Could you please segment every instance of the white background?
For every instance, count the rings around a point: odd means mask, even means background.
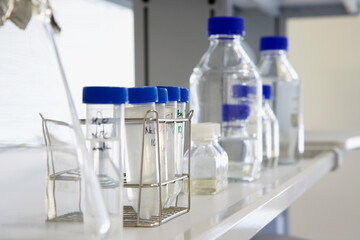
[[[327,17],[289,20],[287,28],[290,43],[289,56],[292,63],[298,72],[304,85],[304,104],[305,126],[307,130],[329,130],[360,129],[360,63],[358,58],[360,51],[360,17],[349,17]],[[360,239],[360,159],[360,152],[353,152],[345,157],[343,166],[335,172],[330,173],[292,205],[290,209],[290,231],[292,235],[317,240]]]

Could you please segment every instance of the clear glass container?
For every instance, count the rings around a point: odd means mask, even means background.
[[[179,159],[177,162],[183,166],[188,164],[188,159],[184,158],[185,146],[188,151],[189,141],[184,141],[188,139],[187,133],[185,130],[185,123],[179,123],[177,126],[177,140],[179,144],[176,146],[178,147],[177,154],[177,159]],[[186,118],[186,112],[187,104],[189,101],[189,90],[185,88],[181,88],[180,91],[180,100],[177,104],[177,118],[182,119]],[[184,137],[187,136],[186,138]]]
[[[263,108],[262,115],[262,128],[263,133],[262,137],[263,141],[263,155],[262,166],[265,168],[269,168],[272,164],[273,159],[272,158],[273,154],[272,153],[273,148],[272,147],[272,124],[271,120]]]
[[[208,30],[210,45],[198,64],[194,69],[190,79],[190,108],[194,110],[194,122],[208,122],[223,123],[221,144],[226,150],[229,156],[229,160],[235,162],[240,160],[242,156],[241,148],[237,147],[232,147],[238,145],[237,136],[232,134],[236,129],[232,130],[224,125],[225,120],[232,117],[225,115],[229,114],[228,108],[237,103],[238,100],[233,97],[233,85],[245,85],[253,88],[253,100],[247,104],[251,110],[248,117],[247,128],[248,133],[252,140],[252,163],[245,168],[247,172],[246,180],[251,181],[259,177],[259,171],[252,168],[257,168],[262,158],[262,128],[261,113],[262,85],[260,77],[255,66],[247,54],[242,46],[244,26],[243,18],[234,17],[215,17],[209,19]]]
[[[279,151],[280,147],[279,142],[279,126],[278,121],[271,107],[271,102],[270,102],[272,97],[271,90],[271,86],[269,85],[263,85],[263,109],[264,115],[266,115],[270,122],[271,128],[271,158],[270,162],[265,166],[270,167],[275,167],[278,165],[279,155]]]
[[[125,150],[124,120],[124,105],[128,100],[128,91],[126,88],[114,87],[84,87],[83,92],[83,103],[87,104],[86,119],[86,139],[88,143],[88,147],[91,157],[91,162],[99,181],[103,198],[111,221],[111,229],[109,234],[114,236],[121,237],[122,232],[123,218],[123,166]]]
[[[160,150],[161,172],[161,176],[162,182],[164,182],[169,179],[168,178],[167,156],[167,139],[166,124],[164,123],[159,123],[159,134]],[[168,96],[167,89],[163,88],[157,88],[158,94],[158,101],[155,106],[155,108],[158,113],[158,117],[161,119],[165,119],[166,115],[166,103],[168,103]],[[162,207],[164,207],[169,196],[168,189],[168,185],[166,185],[161,188]]]
[[[20,239],[32,238],[37,239],[45,238],[49,239],[90,238],[104,238],[110,228],[110,220],[105,207],[97,179],[92,167],[89,163],[90,156],[87,150],[85,138],[81,128],[75,102],[72,96],[58,49],[56,33],[50,24],[54,22],[51,10],[44,0],[37,6],[41,7],[41,21],[33,17],[24,31],[16,25],[6,21],[0,28],[1,36],[0,40],[2,48],[0,71],[1,78],[0,85],[0,109],[1,113],[0,122],[1,127],[0,146],[0,190],[1,194],[0,207],[0,227],[1,237],[7,239],[15,238]],[[6,1],[15,5],[15,9],[28,14],[15,15],[17,23],[21,23],[23,17],[30,19],[32,8],[32,1]]]
[[[125,160],[126,178],[126,182],[129,184],[140,184],[140,179],[141,171],[142,169],[142,184],[148,184],[159,183],[158,170],[158,158],[157,143],[158,141],[156,131],[157,131],[155,122],[148,121],[145,125],[145,130],[142,122],[128,122],[125,124],[126,128],[126,144],[127,148]],[[125,116],[127,119],[136,118],[145,118],[146,113],[150,110],[155,110],[155,102],[158,101],[158,95],[156,87],[144,87],[140,88],[129,88],[129,103],[126,107],[125,112]],[[159,216],[159,195],[158,188],[142,188],[141,193],[141,202],[139,198],[139,189],[135,188],[127,188],[127,196],[134,210],[139,214],[141,219],[149,219],[153,216]],[[155,118],[155,113],[151,113],[146,116]],[[141,209],[137,209],[139,205]]]
[[[197,195],[210,194],[215,194],[220,192],[226,188],[228,183],[227,177],[228,169],[228,158],[227,154],[219,144],[218,139],[220,135],[220,124],[216,123],[200,123],[192,125],[192,139],[193,143],[190,151],[186,151],[184,158],[187,159],[190,153],[191,161],[190,168],[191,194]],[[186,182],[184,185],[184,191],[188,192],[187,186]]]
[[[273,98],[271,106],[279,122],[280,136],[280,146],[279,163],[293,163],[299,160],[304,151],[304,137],[303,114],[303,104],[302,85],[298,75],[290,63],[287,56],[287,37],[263,37],[261,40],[261,58],[259,64],[258,63],[260,73],[264,83],[272,86]]]
[[[177,152],[179,151],[178,146],[178,128],[177,130],[179,124],[175,123],[168,123],[166,131],[167,131],[167,158],[168,176],[168,180],[175,179],[173,178],[181,176],[182,172],[182,164],[180,167],[179,161],[181,164],[182,157],[180,161],[178,158]],[[166,113],[165,118],[172,119],[177,119],[177,105],[180,98],[180,87],[164,86],[158,86],[158,88],[163,88],[167,89],[168,93],[168,102],[165,106],[165,111]],[[175,205],[176,197],[180,193],[181,189],[181,182],[176,182],[168,185],[169,191],[169,196],[167,201],[164,207],[168,208]]]
[[[262,158],[256,158],[256,149],[257,139],[252,135],[248,132],[249,126],[249,122],[250,108],[248,104],[239,102],[239,104],[229,105],[227,111],[231,111],[234,114],[232,119],[226,122],[226,126],[230,130],[225,130],[231,133],[226,137],[222,137],[220,142],[224,149],[228,153],[229,159],[229,180],[234,181],[252,181],[259,177],[260,172],[261,168],[261,162]]]

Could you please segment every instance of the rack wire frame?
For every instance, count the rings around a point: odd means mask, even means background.
[[[138,188],[138,203],[137,207],[138,211],[137,214],[131,206],[124,206],[124,217],[123,219],[125,227],[157,227],[173,219],[190,211],[190,202],[191,198],[190,189],[190,153],[188,159],[188,172],[169,180],[163,182],[161,175],[161,156],[159,135],[160,137],[159,127],[160,123],[165,124],[179,124],[183,123],[184,128],[188,130],[188,149],[191,149],[191,121],[194,111],[190,109],[185,118],[167,119],[160,119],[157,110],[150,110],[145,114],[144,118],[126,118],[125,123],[143,123],[142,151],[141,156],[139,184],[130,184],[126,183],[126,176],[125,179],[124,188]],[[143,169],[144,161],[143,163],[145,146],[144,140],[146,124],[150,122],[155,122],[156,126],[157,144],[157,160],[156,158],[158,166],[157,177],[160,180],[156,183],[146,184],[143,183]],[[187,194],[187,205],[184,207],[179,207],[179,194],[176,198],[175,205],[176,206],[162,209],[162,188],[164,188],[168,185],[180,181],[184,182],[187,179],[188,188],[189,190]],[[159,216],[154,216],[150,219],[140,219],[142,188],[158,188],[159,210]],[[151,117],[154,115],[155,113],[155,117]]]
[[[66,149],[59,149],[59,146],[53,146],[51,139],[51,135],[47,125],[50,123],[72,129],[71,125],[65,122],[51,119],[46,119],[40,112],[40,116],[42,120],[42,129],[46,150],[47,175],[46,186],[46,207],[47,217],[46,221],[51,222],[83,222],[83,215],[81,207],[81,177],[79,167],[75,168],[61,171],[57,171],[54,160],[54,156],[53,150],[59,150],[63,151]],[[57,181],[65,181],[78,182],[79,188],[79,193],[78,210],[76,211],[67,213],[59,216],[58,213],[56,195],[56,185]],[[49,217],[50,207],[50,201],[53,205],[54,216]],[[49,189],[50,183],[52,186],[52,191],[50,194]]]
[[[188,143],[188,149],[191,149],[191,121],[194,111],[190,109],[185,118],[167,119],[160,119],[157,110],[150,110],[145,114],[144,118],[126,118],[125,123],[143,123],[143,130],[140,177],[139,184],[130,184],[126,182],[126,174],[124,174],[124,188],[139,188],[138,205],[138,213],[130,206],[124,206],[123,221],[125,227],[156,227],[190,211],[190,202],[191,198],[190,189],[190,153],[188,159],[188,172],[167,181],[162,182],[161,173],[161,161],[160,140],[159,124],[179,124],[183,123],[184,128],[187,129]],[[157,175],[159,182],[148,184],[143,184],[143,164],[145,145],[144,141],[146,124],[150,122],[155,122],[156,126],[157,152],[157,159],[158,169]],[[162,208],[162,200],[161,196],[163,188],[170,184],[181,181],[184,182],[187,178],[187,182],[189,191],[187,193],[187,206],[183,207],[179,207],[179,195],[176,197],[175,206],[167,208]],[[159,198],[159,216],[154,216],[150,219],[140,219],[142,189],[144,188],[158,188]],[[46,119],[41,115],[42,121],[42,127],[45,144],[47,151],[47,165],[48,179],[52,179],[60,174],[56,172],[52,156],[52,149],[49,132],[47,128],[47,123],[50,122],[62,126],[73,128],[70,124],[60,121],[50,119]],[[61,174],[72,174],[77,176],[67,180],[81,181],[79,168],[61,172]],[[55,219],[52,220],[48,219],[48,221],[75,221],[68,217],[57,217],[55,193],[53,194],[55,206]],[[79,202],[80,216],[76,221],[82,221],[81,205]],[[80,119],[80,123],[84,125],[87,121],[84,119]],[[50,198],[48,191],[46,195],[48,202]],[[53,174],[50,174],[50,169],[52,170]],[[57,178],[53,180],[61,180]]]

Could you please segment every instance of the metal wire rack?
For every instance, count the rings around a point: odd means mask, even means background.
[[[168,125],[173,124],[183,124],[183,132],[189,134],[186,134],[189,150],[191,146],[191,121],[193,114],[193,110],[189,111],[185,118],[169,119],[160,119],[157,111],[153,110],[149,110],[143,118],[129,118],[125,119],[125,123],[140,123],[143,125],[142,152],[140,167],[140,178],[138,184],[133,184],[127,183],[126,174],[124,174],[124,189],[135,188],[139,189],[138,206],[139,211],[141,211],[141,206],[142,190],[145,188],[157,188],[159,196],[159,212],[158,216],[153,216],[149,219],[144,219],[140,218],[140,212],[136,212],[132,206],[126,205],[124,207],[123,219],[125,227],[156,227],[190,211],[190,192],[182,193],[188,196],[182,196],[184,206],[180,206],[179,198],[180,194],[176,197],[175,206],[163,207],[162,196],[162,189],[169,185],[177,182],[181,182],[188,185],[186,189],[190,189],[190,155],[189,153],[188,166],[189,171],[166,181],[162,181],[161,174],[161,163],[160,138],[159,125],[162,124]],[[51,218],[48,217],[47,221],[52,222],[67,222],[82,221],[82,214],[80,202],[81,198],[81,190],[79,193],[78,211],[64,214],[60,216],[57,215],[57,210],[55,194],[56,181],[69,181],[78,182],[80,187],[81,175],[78,168],[61,171],[56,171],[56,164],[54,161],[53,153],[54,147],[51,141],[51,134],[47,126],[49,123],[70,128],[73,127],[67,123],[55,120],[45,119],[41,114],[44,139],[47,152],[47,169],[48,177],[47,186],[53,183],[52,193],[46,192],[47,201],[54,204],[55,217]],[[156,123],[157,145],[157,159],[153,159],[158,164],[157,178],[160,181],[149,184],[143,183],[143,159],[145,146],[144,141],[146,125],[152,122]],[[98,176],[101,187],[106,188],[118,187],[120,184],[107,176]],[[85,120],[81,118],[80,123],[85,125]]]
[[[51,124],[62,127],[65,129],[71,130],[72,126],[65,122],[44,118],[42,114],[40,114],[42,121],[42,128],[46,151],[47,174],[46,187],[46,199],[47,221],[50,222],[83,222],[83,216],[81,208],[81,178],[80,171],[78,167],[62,170],[57,169],[63,164],[58,164],[57,158],[60,153],[66,152],[74,156],[72,159],[76,160],[76,155],[73,149],[66,147],[67,142],[59,143],[56,138],[52,133],[48,125]],[[72,204],[73,208],[69,209],[61,214],[59,214],[58,205],[63,203],[57,201],[56,196],[57,185],[61,183],[75,183],[78,187],[78,200],[74,199]],[[77,165],[75,161],[74,162],[73,166]],[[63,206],[59,208],[63,210]]]
[[[183,182],[183,184],[188,184],[188,189],[190,189],[190,155],[189,153],[188,166],[189,171],[166,181],[162,182],[161,171],[161,155],[159,138],[160,134],[159,129],[159,124],[182,124],[187,131],[188,144],[189,150],[191,146],[191,121],[193,114],[193,110],[189,111],[185,118],[169,119],[158,119],[158,113],[154,110],[150,110],[146,113],[144,118],[130,118],[125,119],[125,123],[142,123],[143,125],[142,154],[140,166],[140,175],[139,184],[131,184],[127,183],[125,175],[124,184],[124,188],[135,188],[139,189],[138,206],[137,204],[138,213],[130,206],[124,206],[124,226],[129,227],[156,227],[190,211],[190,199],[191,195],[190,192],[186,193],[186,200],[184,206],[179,206],[179,195],[176,197],[175,206],[163,208],[162,195],[162,188],[164,188],[168,185],[177,182]],[[146,124],[150,122],[155,122],[156,126],[157,142],[157,159],[153,159],[158,163],[157,179],[160,181],[149,184],[143,183],[143,178],[144,164],[143,159],[145,147],[144,145],[145,129]],[[144,219],[140,218],[142,190],[145,188],[158,188],[159,212],[158,216],[152,216],[151,219]]]

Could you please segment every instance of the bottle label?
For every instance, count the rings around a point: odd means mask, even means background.
[[[295,133],[292,132],[299,127],[301,110],[301,104],[300,100],[301,92],[301,88],[300,83],[286,82],[274,82],[274,111],[279,121],[280,131],[282,135],[282,141],[288,141],[291,139],[284,139],[289,138]]]

